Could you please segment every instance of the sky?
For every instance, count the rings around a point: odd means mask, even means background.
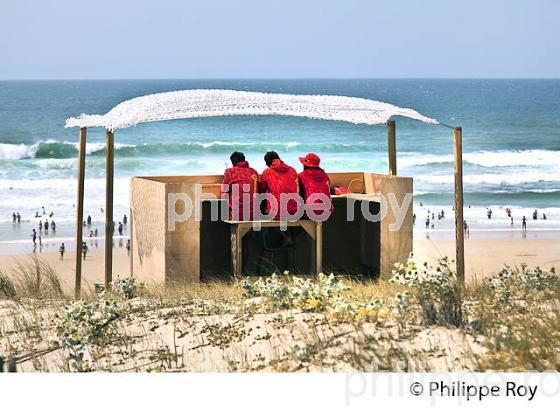
[[[0,0],[0,79],[209,78],[496,78],[558,78],[560,74],[560,1],[555,0],[202,0]]]

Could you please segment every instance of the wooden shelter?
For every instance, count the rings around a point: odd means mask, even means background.
[[[217,116],[267,115],[295,116],[315,119],[344,121],[357,124],[366,124],[370,125],[387,124],[388,129],[389,163],[389,175],[393,176],[397,175],[395,124],[390,117],[397,116],[404,116],[431,124],[439,124],[436,120],[426,117],[411,109],[399,107],[382,102],[360,98],[336,96],[275,94],[229,90],[186,90],[143,96],[123,102],[104,115],[82,115],[76,118],[69,118],[66,123],[66,127],[80,127],[78,171],[78,188],[76,230],[76,279],[75,294],[77,298],[81,296],[81,261],[79,256],[83,237],[82,231],[86,143],[87,127],[102,127],[106,129],[107,157],[106,168],[105,259],[105,283],[108,288],[112,281],[113,203],[114,154],[114,133],[116,129],[129,127],[144,122]],[[460,278],[464,278],[463,221],[461,129],[455,128],[453,135],[455,158],[455,199],[457,254],[457,271]],[[132,230],[137,223],[131,213]],[[366,177],[364,172],[364,181],[372,177]],[[218,177],[211,177],[218,183]]]

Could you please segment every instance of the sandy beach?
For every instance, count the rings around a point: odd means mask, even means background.
[[[36,254],[39,259],[45,262],[55,269],[61,280],[70,291],[74,286],[75,264],[75,252],[67,252],[64,257],[64,260],[60,260],[59,252],[45,252]],[[88,253],[86,259],[82,264],[83,288],[93,288],[94,282],[104,282],[104,255],[103,250],[93,250]],[[125,277],[129,275],[129,259],[125,248],[115,247],[113,255],[113,275],[115,279],[119,277]],[[33,254],[17,254],[19,255],[0,256],[0,271],[7,271],[6,273],[20,264],[30,264]]]
[[[514,266],[524,263],[530,266],[540,266],[541,268],[560,267],[560,238],[552,239],[469,239],[465,240],[465,268],[467,279],[479,278],[498,271],[505,265]],[[414,259],[420,263],[427,261],[431,264],[435,264],[440,257],[447,256],[451,259],[455,259],[455,240],[432,240],[424,239],[414,241]]]
[[[560,267],[560,238],[553,239],[471,239],[465,241],[467,279],[473,279],[483,277],[498,271],[505,265],[515,266],[524,263],[530,266],[539,266],[543,268]],[[454,259],[455,251],[455,242],[451,240],[441,240],[415,239],[414,244],[414,259],[419,263],[426,261],[431,264],[436,264],[438,259],[444,256]],[[39,258],[49,264],[58,272],[61,279],[71,290],[73,286],[75,265],[73,252],[67,252],[62,262],[57,252],[44,252],[36,254]],[[104,262],[103,249],[98,249],[89,252],[86,260],[83,264],[83,271],[84,287],[91,286],[96,282],[103,282]],[[114,277],[126,277],[129,273],[129,261],[125,247],[115,247],[114,252],[113,267]],[[9,270],[15,267],[20,263],[29,263],[32,254],[19,254],[17,255],[0,256],[0,270]]]

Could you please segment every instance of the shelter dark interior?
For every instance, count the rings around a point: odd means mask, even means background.
[[[380,270],[380,223],[366,220],[361,210],[362,200],[349,200],[344,197],[333,197],[335,211],[332,219],[323,223],[323,271],[365,277],[378,277]],[[265,275],[286,270],[293,274],[300,274],[312,271],[313,264],[312,255],[313,241],[301,227],[288,228],[287,234],[293,239],[293,246],[281,247],[282,237],[276,228],[264,228],[260,231],[250,231],[243,239],[243,260],[244,272],[253,275]],[[200,259],[201,279],[208,280],[229,276],[231,259],[230,246],[230,225],[221,220],[224,209],[219,205],[219,200],[202,201],[202,219],[200,223]],[[370,214],[374,215],[379,213],[379,203],[367,200]],[[353,220],[347,221],[348,206],[353,206]],[[217,221],[211,219],[212,205],[218,213]]]

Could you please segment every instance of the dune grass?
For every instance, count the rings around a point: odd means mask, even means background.
[[[250,278],[236,283],[214,282],[169,286],[143,285],[129,278],[113,285],[112,291],[100,294],[90,291],[77,303],[66,293],[53,269],[35,257],[8,272],[0,272],[0,355],[15,357],[20,371],[258,371],[437,370],[497,370],[510,371],[533,370],[560,370],[560,279],[555,272],[525,266],[506,268],[491,277],[460,288],[446,259],[437,267],[417,266],[411,262],[396,268],[390,280],[363,281],[327,276],[301,278],[281,275],[254,280]]]

